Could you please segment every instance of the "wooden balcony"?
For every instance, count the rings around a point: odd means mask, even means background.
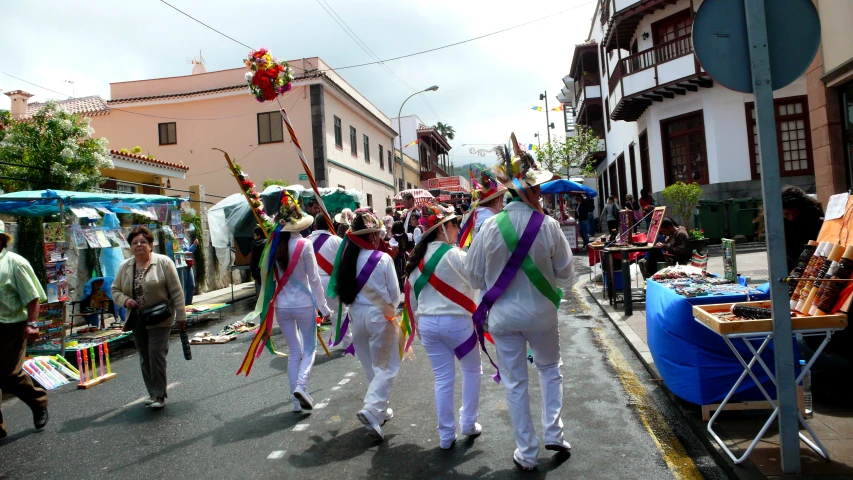
[[[698,87],[709,88],[714,85],[709,75],[703,71],[694,58],[691,35],[689,34],[625,58],[619,61],[609,81],[611,111],[607,113],[612,120],[636,121],[653,101],[661,102],[665,99],[698,91]]]

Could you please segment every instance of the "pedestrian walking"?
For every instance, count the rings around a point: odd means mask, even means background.
[[[611,195],[608,199],[604,211],[604,215],[606,222],[609,235],[610,234],[609,238],[611,242],[615,239],[619,225],[619,212],[620,208],[617,202],[616,196]]]
[[[409,257],[408,252],[412,250],[409,246],[409,241],[402,221],[395,221],[391,229],[392,237],[389,241],[389,246],[397,253],[394,256],[394,264],[400,290],[402,291],[405,278],[404,269]]]
[[[527,350],[531,349],[542,395],[542,419],[545,449],[565,453],[570,453],[571,446],[564,438],[561,414],[563,392],[562,387],[560,340],[557,317],[561,296],[556,284],[570,285],[573,276],[571,251],[557,221],[544,215],[540,209],[540,185],[554,177],[552,173],[538,168],[533,157],[516,147],[510,176],[503,165],[497,167],[497,179],[511,190],[514,198],[497,216],[486,221],[472,244],[466,259],[466,271],[472,287],[487,292],[474,316],[475,324],[487,313],[488,332],[493,336],[517,446],[513,454],[513,462],[524,471],[536,469],[539,444],[531,416],[528,395]],[[530,260],[531,267],[520,268],[521,262],[509,262],[511,256]]]
[[[318,267],[318,271],[329,312],[330,319],[335,313],[334,306],[340,306],[340,315],[346,315],[346,308],[337,300],[330,297],[328,287],[333,269],[333,265],[339,248],[343,239],[331,233],[327,219],[323,213],[318,213],[314,219],[314,230],[308,238],[312,245]],[[348,330],[345,334],[343,340],[339,345],[344,352],[352,344],[352,331]]]
[[[439,205],[429,206],[433,214],[426,218],[430,226],[414,249],[406,268],[410,291],[407,298],[411,303],[406,306],[415,316],[423,346],[430,360],[435,378],[434,393],[441,449],[450,449],[457,440],[457,426],[453,409],[454,405],[455,357],[462,372],[462,405],[459,411],[462,435],[477,437],[483,432],[478,420],[482,367],[472,315],[476,307],[477,291],[472,288],[465,274],[465,253],[455,245],[460,231],[459,218],[452,211]]]
[[[477,188],[472,189],[472,196],[475,200],[471,213],[463,220],[463,224],[460,241],[461,247],[467,247],[479,231],[485,221],[500,212],[503,205],[503,199],[507,191],[500,183],[495,180],[492,174],[487,171],[480,171],[480,181]]]
[[[5,223],[0,220],[0,404],[2,400],[2,394],[13,394],[31,408],[35,430],[43,430],[48,422],[48,396],[44,390],[34,385],[31,378],[23,371],[27,340],[35,340],[39,334],[35,325],[38,319],[39,304],[47,300],[45,293],[29,262],[21,256],[9,251],[9,245],[14,239],[7,232]],[[0,439],[5,438],[8,434],[4,418],[0,410]]]
[[[169,257],[152,252],[154,237],[145,226],[134,227],[128,236],[133,256],[122,262],[112,285],[112,296],[115,303],[129,309],[128,319],[123,327],[124,331],[133,331],[134,341],[138,351],[143,380],[149,395],[143,405],[162,410],[166,403],[167,391],[167,358],[169,347],[169,333],[176,320],[181,330],[186,330],[185,300],[175,265]]]
[[[194,253],[199,245],[199,241],[197,237],[190,243],[187,236],[181,242],[183,251],[186,252],[185,257],[186,266],[183,271],[184,277],[184,284],[185,306],[193,305],[194,292],[195,290],[194,261]]]
[[[576,218],[578,223],[581,236],[584,242],[584,250],[590,242],[589,238],[591,233],[589,226],[590,222],[589,221],[590,216],[593,215],[594,204],[591,202],[587,202],[587,199],[592,199],[584,195],[578,206],[576,212]]]
[[[334,290],[344,304],[348,305],[355,352],[362,365],[369,384],[362,409],[357,413],[357,417],[369,431],[373,432],[381,439],[385,439],[381,426],[393,417],[393,410],[388,406],[391,387],[400,367],[400,358],[398,352],[398,336],[399,328],[395,320],[395,308],[401,296],[392,259],[388,254],[379,250],[381,226],[378,218],[370,212],[356,212],[346,240],[340,263],[334,276],[335,285]]]
[[[273,280],[276,286],[272,297],[277,321],[288,345],[288,375],[293,411],[313,410],[314,402],[308,391],[308,381],[315,358],[317,335],[317,311],[328,321],[330,310],[326,303],[324,290],[320,277],[314,249],[310,241],[298,233],[314,226],[314,218],[304,213],[290,195],[286,193],[276,219],[280,225],[269,238],[270,248],[263,275],[265,283]],[[269,299],[258,300],[267,303]]]

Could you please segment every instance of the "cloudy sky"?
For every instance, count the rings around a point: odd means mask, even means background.
[[[331,17],[323,7],[333,10],[380,60],[446,45],[551,15],[546,19],[519,28],[465,44],[386,63],[401,81],[378,65],[340,70],[340,74],[390,117],[396,115],[402,101],[413,92],[437,83],[439,91],[424,94],[430,103],[417,96],[407,103],[402,114],[416,114],[428,125],[440,121],[452,125],[457,132],[451,159],[458,165],[481,160],[493,161],[493,155],[482,158],[469,155],[471,146],[504,142],[513,130],[521,143],[535,143],[534,133],[539,132],[545,137],[545,114],[530,108],[541,104],[538,94],[548,91],[549,107],[554,107],[575,46],[587,38],[596,2],[589,0],[526,0],[522,2],[467,0],[296,0],[282,1],[256,0],[240,4],[229,0],[168,0],[171,4],[241,42],[258,47],[267,46],[276,56],[291,59],[318,55],[334,68],[375,61]],[[63,0],[29,0],[4,9],[0,41],[0,71],[71,96],[73,80],[75,96],[100,95],[109,99],[109,83],[190,74],[188,60],[202,52],[208,71],[236,68],[247,49],[189,19],[158,0],[84,0],[76,3]],[[37,95],[32,101],[64,97],[0,73],[0,90],[21,89]],[[562,113],[552,112],[551,120],[561,132]],[[0,109],[9,109],[9,98],[1,95]]]

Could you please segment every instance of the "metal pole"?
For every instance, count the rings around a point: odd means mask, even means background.
[[[401,178],[402,186],[399,190],[403,190],[405,187],[405,169],[402,138],[401,115],[402,110],[405,104],[409,99],[418,94],[423,92],[419,91],[411,95],[405,99],[400,108],[398,112],[398,126],[399,132],[398,132],[400,147]],[[397,190],[397,186],[395,184],[395,190]],[[396,164],[394,168],[396,169]]]
[[[549,114],[547,98],[547,91],[545,91],[544,98],[545,103],[546,123],[546,129],[548,140],[549,146],[551,142],[550,131],[550,127]]]
[[[746,19],[755,102],[756,120],[760,139],[761,173],[765,221],[768,249],[767,253],[770,270],[774,349],[774,360],[777,379],[777,399],[779,406],[779,422],[782,471],[786,473],[800,473],[801,469],[794,358],[788,286],[783,280],[787,271],[784,249],[785,242],[776,128],[764,0],[745,0]]]

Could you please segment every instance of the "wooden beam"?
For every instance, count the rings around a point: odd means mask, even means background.
[[[642,96],[642,97],[648,99],[658,102],[663,102],[663,98],[662,96],[655,93],[647,93]]]
[[[678,84],[679,87],[683,88],[692,92],[698,92],[698,86],[692,83],[685,83],[681,84]]]
[[[664,90],[666,90],[675,94],[682,95],[686,95],[686,89],[675,86],[670,86],[668,87],[664,87]]]
[[[655,93],[667,98],[672,99],[676,96],[675,95],[674,93],[670,91],[665,89],[660,89],[662,90],[657,90]]]

